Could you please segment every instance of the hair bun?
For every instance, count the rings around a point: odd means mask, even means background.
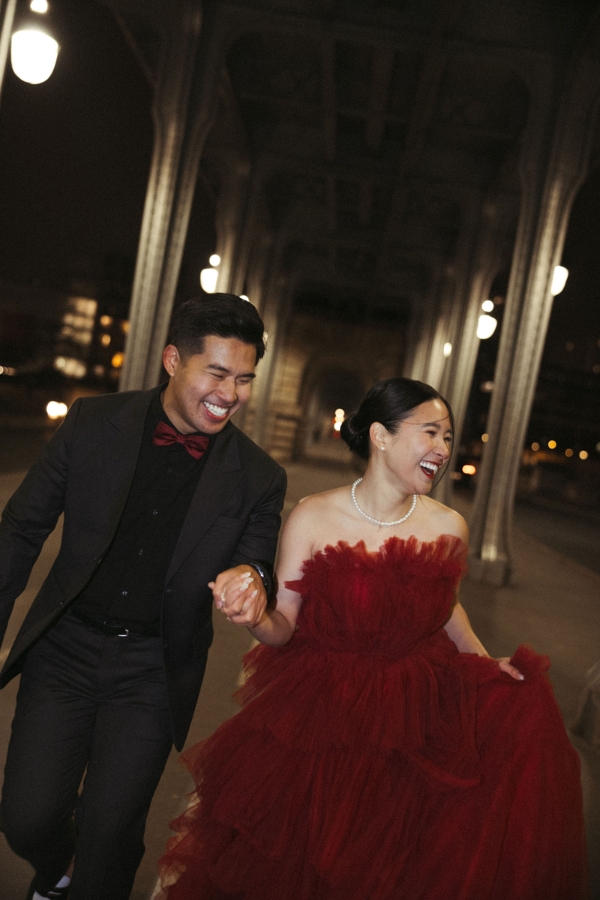
[[[349,447],[351,451],[363,459],[368,460],[369,456],[369,427],[360,426],[359,415],[356,413],[343,421],[340,432],[341,437]]]

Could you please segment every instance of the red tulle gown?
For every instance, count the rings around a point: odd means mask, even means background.
[[[245,657],[249,678],[239,693],[244,709],[183,757],[198,786],[187,812],[172,824],[175,833],[160,864],[163,889],[159,896],[174,900],[566,900],[587,898],[584,837],[578,756],[569,743],[547,675],[548,660],[521,646],[512,659],[526,677],[521,683],[500,672],[494,660],[458,652],[442,627],[450,613],[454,590],[464,569],[464,547],[457,538],[445,536],[424,545],[391,537],[377,553],[341,542],[329,547],[304,564],[302,580],[288,585],[304,597],[295,637],[284,648],[257,647]]]

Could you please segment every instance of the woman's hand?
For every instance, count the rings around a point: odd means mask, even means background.
[[[257,625],[264,615],[267,603],[267,598],[263,583],[255,570],[247,565],[240,565],[217,575],[215,582],[210,582],[208,586],[212,589],[216,607],[222,611],[229,621],[235,624],[250,627]]]
[[[505,672],[515,679],[520,681],[524,680],[524,675],[520,673],[518,669],[510,663],[510,658],[506,657],[496,659],[496,660],[501,671]]]

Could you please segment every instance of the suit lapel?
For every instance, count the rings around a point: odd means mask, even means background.
[[[103,423],[104,440],[101,448],[104,472],[103,494],[108,505],[109,531],[111,539],[117,527],[133,480],[143,434],[146,414],[155,390],[134,393],[117,411],[105,417]]]
[[[236,429],[229,423],[217,437],[201,476],[182,527],[167,574],[167,583],[209,529],[237,487],[244,471],[240,462]]]

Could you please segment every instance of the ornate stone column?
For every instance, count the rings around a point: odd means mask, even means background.
[[[125,361],[120,383],[120,390],[153,387],[160,376],[162,350],[166,341],[200,160],[206,136],[215,117],[219,96],[219,86],[230,32],[211,4],[205,4],[204,16],[198,0],[173,0],[169,7],[169,20],[163,37],[154,105],[155,143],[140,237],[130,312],[130,329],[125,350]]]
[[[405,370],[407,377],[422,381],[426,381],[436,327],[436,321],[440,306],[440,300],[446,287],[447,275],[444,271],[444,265],[442,259],[437,259],[432,265],[432,276],[431,285],[428,293],[418,308],[414,309],[407,343],[409,347],[414,347],[410,355],[410,361]]]
[[[557,113],[551,87],[554,73],[538,72],[539,80],[521,161],[522,201],[494,382],[494,388],[487,429],[489,439],[484,452],[473,514],[470,570],[472,577],[497,585],[508,582],[511,574],[511,540],[512,516],[517,477],[553,300],[550,289],[554,266],[559,265],[572,201],[585,176],[597,95],[597,64],[589,62],[581,68],[577,80],[568,82]]]
[[[455,444],[460,443],[479,345],[476,333],[483,300],[488,299],[491,285],[494,278],[505,263],[507,250],[507,235],[511,229],[514,206],[512,198],[499,196],[484,201],[478,223],[478,238],[467,290],[466,301],[460,310],[460,316],[454,331],[454,342],[448,379],[444,386],[444,390],[452,407],[455,419]]]
[[[505,263],[507,251],[507,234],[510,230],[514,213],[514,200],[505,196],[487,200],[483,205],[477,226],[478,234],[473,261],[463,302],[455,308],[455,322],[452,330],[453,347],[446,376],[442,384],[442,392],[447,398],[453,410],[455,422],[454,449],[458,448],[461,441],[469,396],[480,342],[476,335],[478,321],[483,300],[488,298],[491,285],[495,276]],[[435,493],[435,498],[451,507],[453,491],[452,482],[447,476],[440,481]]]
[[[462,223],[454,260],[448,267],[439,307],[435,319],[433,336],[431,341],[427,368],[423,380],[436,388],[444,395],[448,394],[453,368],[453,363],[461,335],[461,331],[477,235],[476,231],[480,215],[481,199],[479,191],[473,191],[470,196],[462,195],[461,212]],[[444,347],[448,342],[451,346],[450,356],[444,356]]]
[[[283,272],[282,257],[286,242],[286,235],[281,232],[274,248],[270,264],[265,272],[265,281],[264,298],[261,313],[268,335],[267,352],[257,369],[256,383],[254,387],[252,428],[250,435],[255,442],[264,448],[267,442],[269,429],[268,414],[273,388],[277,361],[284,341],[291,307],[291,293],[288,276]]]
[[[9,52],[17,4],[17,0],[0,0],[0,100],[1,97],[4,78]]]
[[[221,257],[217,287],[218,291],[241,294],[243,283],[238,287],[236,275],[236,263],[244,212],[248,191],[249,164],[245,161],[234,159],[227,175],[223,193],[219,199],[216,218],[216,227],[218,238],[216,251]]]

